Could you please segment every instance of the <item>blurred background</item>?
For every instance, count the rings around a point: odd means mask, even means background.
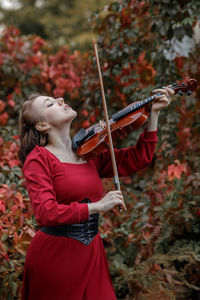
[[[102,0],[75,1],[59,0],[0,0],[0,6],[0,244],[0,300],[20,299],[24,262],[27,248],[38,228],[32,212],[29,198],[26,189],[21,165],[18,158],[19,140],[18,121],[20,110],[27,96],[33,92],[45,93],[55,97],[63,97],[78,113],[78,118],[73,122],[72,137],[81,128],[87,128],[100,120],[104,119],[98,78],[92,45],[92,36],[97,40],[107,102],[110,116],[134,102],[149,97],[153,89],[174,83],[187,85],[189,78],[197,79],[198,87],[189,97],[186,93],[174,96],[174,101],[159,115],[158,141],[154,158],[151,166],[129,177],[121,178],[121,187],[128,209],[126,214],[121,214],[115,209],[101,216],[100,231],[107,254],[111,274],[117,299],[130,300],[200,300],[200,141],[200,14],[200,4],[198,0],[153,0],[149,1],[131,0],[106,1]],[[143,127],[114,142],[116,148],[134,146]],[[114,189],[112,179],[103,180],[105,192]]]
[[[91,42],[93,34],[90,28],[88,20],[91,16],[91,14],[107,5],[111,4],[111,0],[90,0],[86,1],[76,0],[72,1],[58,0],[18,0],[0,0],[0,13],[1,11],[0,20],[2,28],[6,25],[13,25],[20,29],[21,33],[26,35],[29,34],[36,34],[47,40],[55,46],[59,46],[64,44],[68,44],[70,48],[84,50],[91,48]]]

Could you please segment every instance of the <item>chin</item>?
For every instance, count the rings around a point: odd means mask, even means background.
[[[77,116],[77,112],[72,109],[73,119]]]
[[[71,122],[72,121],[76,118],[77,114],[77,112],[71,109],[70,114],[68,116],[67,120]]]

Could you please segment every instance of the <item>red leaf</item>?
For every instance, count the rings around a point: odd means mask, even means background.
[[[0,200],[0,212],[1,210],[4,214],[5,210],[5,203],[4,205],[3,201]]]
[[[157,270],[161,270],[161,269],[160,265],[156,264],[154,264],[154,269]]]
[[[15,105],[15,101],[12,99],[8,101],[8,103],[10,107],[14,107]]]
[[[175,166],[174,171],[175,178],[176,176],[179,180],[180,179],[181,171],[179,167],[180,166]]]
[[[93,124],[96,120],[96,116],[94,115],[93,114],[90,118],[90,119]]]
[[[169,165],[168,168],[168,176],[170,176],[174,173],[174,169],[175,165],[173,164],[171,165]]]
[[[6,125],[7,121],[9,117],[8,113],[6,112],[4,112],[4,113],[0,115],[0,125]]]
[[[14,141],[10,146],[10,150],[11,152],[15,152],[15,154],[18,149],[18,147],[16,143]]]
[[[2,110],[4,110],[6,105],[5,102],[4,103],[1,99],[0,102],[0,113],[4,111]]]
[[[84,110],[80,113],[84,116],[87,117],[88,115],[88,111],[86,110]]]
[[[84,128],[89,128],[87,127],[91,126],[91,123],[87,120],[85,120],[82,124],[83,129]]]
[[[15,166],[21,165],[20,164],[19,160],[14,160],[16,159],[9,161],[8,163],[10,167],[11,168]]]
[[[15,105],[15,101],[13,99],[13,95],[11,94],[9,94],[7,98],[8,102],[8,104],[12,107],[16,106]]]

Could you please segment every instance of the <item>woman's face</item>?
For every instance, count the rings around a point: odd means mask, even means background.
[[[71,121],[75,118],[77,114],[69,105],[65,104],[63,98],[56,98],[45,96],[39,96],[34,100],[33,104],[36,108],[37,109],[39,114],[44,118],[45,122],[54,127],[58,127],[63,124],[68,122],[71,123]]]

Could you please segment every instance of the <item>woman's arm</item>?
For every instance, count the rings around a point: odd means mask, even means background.
[[[70,205],[60,204],[57,202],[52,180],[52,176],[50,168],[45,154],[36,147],[28,156],[25,162],[23,170],[25,177],[26,181],[26,185],[31,202],[34,214],[37,221],[40,226],[49,226],[64,225],[80,223],[82,221],[88,220],[89,216],[88,206],[87,203],[83,203],[73,202]]]
[[[170,104],[171,100],[171,96],[175,92],[171,89],[167,87],[161,89],[157,89],[152,92],[157,93],[162,93],[158,97],[157,95],[152,105],[150,120],[147,127],[144,131],[140,136],[136,145],[125,149],[115,150],[115,154],[118,170],[119,176],[128,176],[146,167],[151,163],[154,153],[157,140],[157,133],[158,117],[161,110],[162,109]],[[93,159],[100,177],[112,177],[113,175],[111,160],[109,150],[106,150]]]
[[[156,144],[157,140],[157,131],[152,132],[145,129],[143,133],[140,136],[135,146],[130,147],[125,149],[119,149],[121,150],[114,149],[115,155],[118,171],[119,176],[123,177],[124,176],[128,176],[146,167],[151,163],[155,149]],[[113,171],[109,148],[91,160],[95,165],[98,173],[101,178],[106,178],[113,177]]]
[[[173,90],[169,88],[155,89],[153,92],[158,93],[158,92],[163,94],[159,96],[156,96],[156,100],[152,104],[150,119],[146,129],[144,133],[140,137],[136,146],[128,149],[115,150],[115,154],[117,162],[119,175],[126,176],[146,166],[146,164],[149,164],[153,156],[154,151],[157,138],[156,136],[158,121],[160,110],[169,105],[171,101],[170,95],[174,94]],[[125,210],[127,209],[124,204],[123,197],[121,191],[111,191],[104,196],[101,200],[95,203],[88,204],[89,214],[91,214],[102,211],[107,211],[114,207],[114,206],[119,205]],[[108,177],[112,176],[112,168],[110,156],[110,151],[106,151],[94,159],[98,172],[101,177]]]
[[[167,87],[166,88],[158,89],[153,90],[154,93],[162,93],[162,95],[158,96],[156,96],[156,100],[152,103],[151,113],[149,122],[147,126],[147,130],[149,131],[153,131],[157,130],[158,120],[159,114],[161,110],[169,105],[171,101],[171,95],[175,94],[173,93],[175,92],[171,89]]]

